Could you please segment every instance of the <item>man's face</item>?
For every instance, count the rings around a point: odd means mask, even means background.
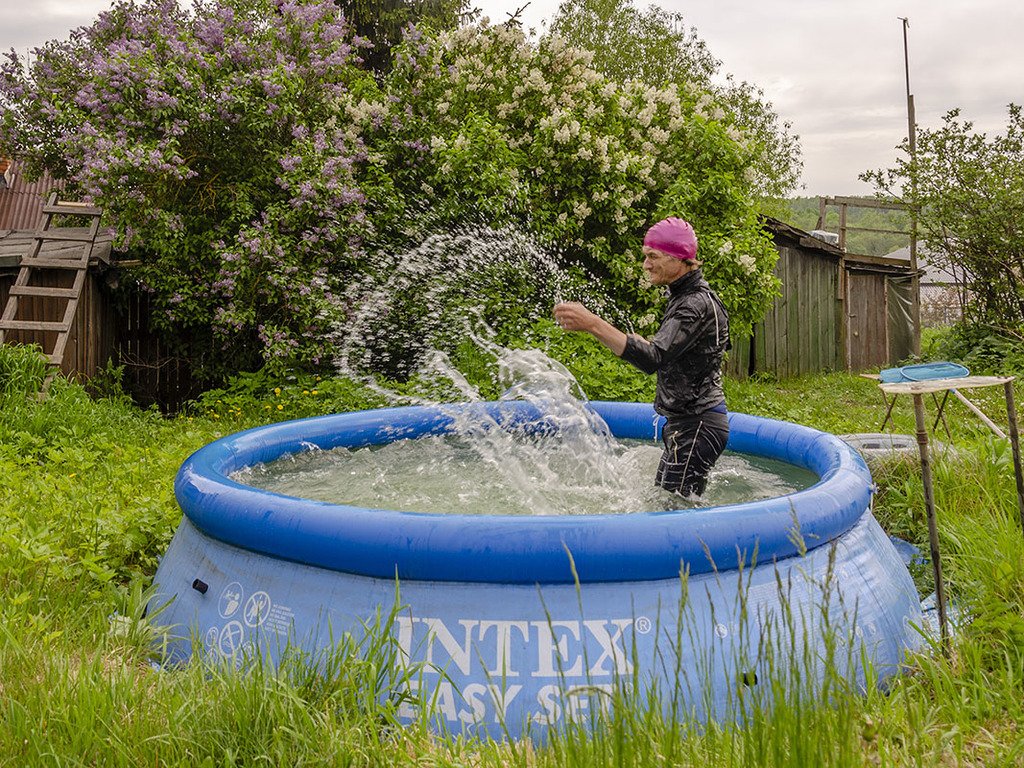
[[[644,256],[643,267],[653,285],[666,285],[670,284],[683,275],[690,271],[688,263],[656,249],[644,246],[642,251]]]

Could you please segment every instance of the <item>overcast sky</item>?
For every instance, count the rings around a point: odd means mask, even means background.
[[[907,129],[903,37],[900,16],[909,17],[910,88],[915,98],[918,125],[925,128],[939,127],[943,113],[958,106],[978,129],[996,133],[1005,129],[1008,103],[1024,103],[1024,3],[1016,0],[762,0],[662,0],[662,8],[682,13],[721,62],[723,71],[762,87],[782,118],[791,122],[801,139],[805,163],[802,195],[868,194],[873,190],[856,178],[862,170],[891,166]],[[90,23],[109,0],[0,0],[0,46],[22,52],[51,38],[64,38],[73,27]],[[558,0],[533,0],[520,18],[540,31],[557,8]],[[470,0],[495,21],[501,21],[526,0]]]

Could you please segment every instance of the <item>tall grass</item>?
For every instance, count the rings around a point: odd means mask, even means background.
[[[394,702],[382,695],[389,652],[380,632],[378,645],[342,640],[331,657],[312,667],[296,658],[277,670],[255,660],[241,670],[204,663],[162,672],[151,667],[152,633],[142,614],[148,580],[180,517],[171,493],[172,478],[186,455],[221,434],[223,417],[166,418],[136,408],[121,398],[93,400],[78,386],[58,379],[43,402],[33,397],[45,368],[28,350],[0,350],[0,765],[221,766],[229,765],[634,766],[1021,766],[1024,761],[1024,538],[1020,530],[1008,450],[955,403],[948,412],[958,457],[937,462],[935,486],[944,566],[951,598],[960,614],[950,657],[926,651],[908,661],[907,671],[884,688],[850,689],[839,675],[810,690],[781,665],[753,688],[738,684],[732,717],[719,724],[688,721],[685,712],[654,706],[644,685],[620,689],[606,718],[553,731],[543,745],[484,742],[459,736],[437,737],[421,722],[397,726]],[[732,409],[793,420],[838,432],[874,432],[884,411],[876,386],[860,378],[837,374],[789,381],[728,382]],[[878,469],[876,512],[888,530],[923,544],[922,496],[916,465],[895,463]],[[998,392],[972,395],[993,417],[1002,413]],[[896,405],[897,431],[910,432],[914,421],[907,402]],[[853,646],[836,643],[832,652],[840,670]],[[778,615],[780,627],[806,628],[799,615]],[[313,399],[307,381],[292,396]],[[739,658],[735,669],[743,673],[750,659]],[[771,706],[747,706],[759,696]]]

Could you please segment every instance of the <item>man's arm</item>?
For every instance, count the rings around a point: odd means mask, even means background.
[[[564,302],[555,306],[554,313],[556,321],[563,330],[586,332],[590,334],[615,354],[620,357],[626,348],[628,335],[593,313],[577,302]]]

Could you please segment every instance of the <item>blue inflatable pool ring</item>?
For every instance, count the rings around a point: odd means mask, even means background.
[[[169,603],[155,620],[174,629],[169,659],[182,662],[196,652],[228,657],[256,653],[278,661],[288,645],[316,654],[345,633],[362,633],[367,623],[398,605],[392,632],[403,665],[423,665],[405,691],[427,711],[437,730],[514,737],[536,735],[607,704],[613,685],[655,686],[666,708],[673,702],[699,719],[732,717],[740,691],[786,666],[817,659],[805,675],[823,680],[829,663],[854,683],[895,674],[906,651],[920,646],[921,606],[908,570],[870,512],[872,482],[862,458],[832,435],[789,423],[731,413],[729,450],[785,461],[818,474],[815,486],[778,498],[711,508],[628,514],[547,516],[433,514],[362,508],[283,496],[240,484],[229,476],[239,469],[314,448],[355,448],[449,433],[457,416],[476,411],[508,430],[550,430],[543,413],[529,403],[515,401],[366,411],[275,424],[228,436],[194,453],[180,469],[174,489],[185,516],[156,574],[154,605]],[[648,404],[595,402],[590,405],[618,438],[656,439],[661,424]],[[829,661],[825,626],[849,652]],[[399,715],[411,720],[419,714],[415,703],[405,703]],[[780,625],[780,616],[799,617],[797,630]],[[820,653],[805,654],[807,644],[821,643]],[[762,656],[767,646],[775,646],[777,659]]]

